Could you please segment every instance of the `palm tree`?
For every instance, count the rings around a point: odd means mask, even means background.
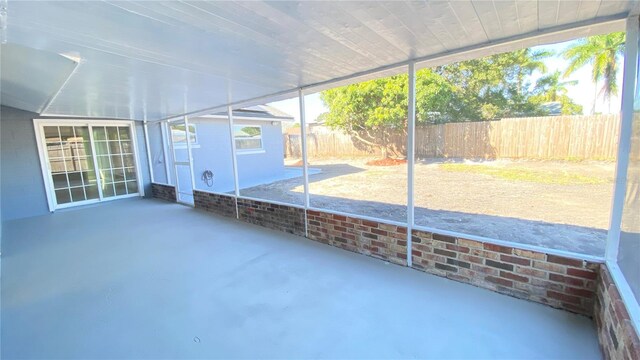
[[[555,54],[553,52],[546,50],[539,50],[535,51],[530,48],[518,50],[513,52],[518,64],[516,79],[517,93],[521,95],[525,77],[530,75],[537,70],[544,74],[547,70],[545,63],[542,60]]]
[[[625,41],[625,32],[617,32],[604,35],[598,35],[579,40],[575,45],[571,46],[563,51],[563,57],[570,61],[569,65],[564,74],[565,78],[570,75],[580,68],[588,64],[592,65],[592,80],[596,86],[601,79],[603,84],[600,90],[600,94],[604,100],[608,101],[609,111],[611,106],[611,96],[618,94],[617,78],[618,74],[618,59],[623,54]],[[597,98],[597,94],[594,95],[594,112]]]
[[[574,80],[570,81],[560,81],[561,71],[556,71],[553,73],[542,77],[536,82],[535,91],[541,95],[544,101],[555,102],[559,101],[562,96],[567,94],[568,90],[566,86],[575,85],[579,82]]]

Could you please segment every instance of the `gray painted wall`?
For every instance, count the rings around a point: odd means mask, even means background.
[[[233,166],[231,152],[231,142],[228,124],[226,120],[204,119],[192,119],[191,122],[197,126],[197,140],[198,144],[192,149],[192,153],[194,162],[193,167],[196,189],[207,191],[226,192],[234,191]],[[214,183],[211,188],[201,179],[202,175],[205,170],[209,170],[213,172],[214,176]]]
[[[1,214],[3,221],[46,214],[49,210],[40,164],[33,122],[33,118],[40,118],[38,114],[3,106],[0,110],[0,133],[1,137],[0,150],[0,189],[2,196],[0,200]],[[137,123],[135,128],[141,172],[145,190],[145,195],[151,196],[148,164],[146,154],[143,127],[141,123]]]
[[[0,182],[2,195],[1,199],[2,221],[45,214],[49,211],[40,164],[33,123],[33,119],[38,117],[38,114],[3,106],[0,110],[0,131],[1,135],[0,152],[1,178]]]

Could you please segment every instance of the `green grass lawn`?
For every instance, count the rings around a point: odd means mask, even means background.
[[[546,184],[575,185],[588,184],[600,184],[607,183],[610,181],[598,177],[590,176],[567,172],[562,170],[554,171],[548,171],[534,170],[518,167],[509,167],[509,168],[484,165],[477,165],[465,164],[450,163],[446,164],[440,164],[439,168],[445,171],[471,173],[488,175],[497,178],[513,181],[522,181]]]

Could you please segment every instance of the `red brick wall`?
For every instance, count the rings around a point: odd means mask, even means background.
[[[640,359],[640,341],[637,333],[633,327],[629,315],[606,265],[602,265],[599,274],[597,282],[597,294],[595,302],[594,315],[595,320],[598,331],[598,336],[601,349],[606,359]]]
[[[235,196],[215,194],[201,191],[193,190],[194,198],[194,208],[201,209],[221,215],[235,218],[237,217],[236,210],[236,200]]]
[[[363,254],[401,265],[406,265],[407,243],[407,228],[399,226],[339,215],[316,211],[307,210],[308,237],[313,240],[351,251]]]
[[[589,316],[593,315],[597,279],[600,264],[539,252],[525,250],[422,231],[412,230],[412,268],[516,297],[545,304]],[[406,266],[407,244],[407,227],[319,211],[307,210],[307,232],[310,239],[340,248]],[[289,233],[305,236],[305,210],[300,208],[247,199],[237,199],[239,218],[244,221]]]
[[[239,219],[246,222],[281,231],[301,236],[305,236],[305,210],[297,207],[274,204],[268,202],[237,198]]]
[[[167,185],[155,183],[151,184],[152,193],[152,197],[172,202],[176,202],[176,191],[174,186]]]
[[[415,230],[412,233],[412,267],[427,272],[513,296],[541,303],[590,316],[592,315],[599,264],[542,253],[530,251]]]

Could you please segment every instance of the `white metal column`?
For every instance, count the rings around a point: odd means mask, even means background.
[[[304,94],[301,89],[298,90],[299,104],[300,117],[301,135],[301,149],[303,164],[304,197],[305,219],[305,236],[308,236],[308,226],[307,211],[310,205],[309,185],[308,176],[308,165],[306,135],[306,120],[305,107]]]
[[[192,148],[190,140],[189,124],[188,117],[184,116],[185,133],[186,137],[186,142],[188,159],[189,165],[191,182],[192,186],[192,193],[195,189],[195,180],[193,168],[193,163]]]
[[[230,139],[231,143],[231,149],[233,170],[234,182],[234,189],[236,200],[236,215],[239,219],[239,214],[238,210],[237,199],[240,195],[238,172],[237,160],[236,151],[236,147],[234,133],[234,129],[233,110],[231,106],[227,106],[227,111],[229,130]]]
[[[412,229],[415,221],[414,210],[414,176],[415,154],[415,122],[416,96],[415,63],[411,62],[408,68],[408,112],[407,131],[408,135],[407,140],[407,167],[408,165],[407,192],[408,196],[407,203],[407,266],[412,267]]]
[[[168,137],[166,133],[167,122],[163,120],[160,124],[160,128],[162,147],[162,152],[165,170],[165,174],[166,180],[168,185],[172,185],[171,181],[171,177],[169,167],[169,158],[167,155],[167,147],[170,146]]]
[[[626,29],[626,33],[622,97],[619,138],[614,190],[609,228],[607,239],[605,257],[607,262],[617,263],[621,222],[627,183],[627,178],[629,161],[634,108],[634,99],[637,75],[638,51],[638,43],[639,21],[638,17],[634,16],[627,20]]]
[[[154,184],[154,178],[152,162],[151,151],[149,143],[148,130],[147,122],[146,119],[143,123],[143,130],[145,142],[145,146],[147,157],[149,173],[150,173],[150,182]]]
[[[168,133],[167,135],[169,148],[169,151],[172,164],[174,179],[174,184],[169,183],[174,186],[175,190],[176,202],[180,202],[179,190],[178,185],[179,179],[175,155],[175,151],[173,142],[173,138],[169,121],[166,121],[165,128]]]

